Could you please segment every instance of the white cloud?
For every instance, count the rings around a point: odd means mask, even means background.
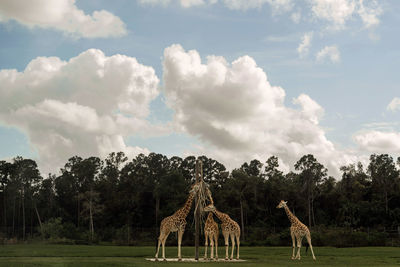
[[[36,27],[57,29],[67,34],[77,37],[93,38],[102,37],[117,37],[125,35],[127,33],[125,25],[120,18],[105,10],[94,11],[92,15],[87,15],[75,5],[75,0],[32,0],[28,1],[20,0],[2,0],[0,3],[0,22],[5,22],[12,19],[17,21],[22,24],[31,28]]]
[[[329,28],[336,30],[340,30],[345,28],[347,22],[356,18],[354,17],[358,14],[366,28],[370,28],[379,24],[379,16],[383,14],[383,10],[380,5],[378,1],[374,0],[309,0],[312,6],[311,9],[314,17],[321,20],[325,20],[330,23]]]
[[[214,4],[219,0],[175,0],[175,2],[178,2],[182,7],[187,8],[195,6],[200,6],[206,4],[206,3],[210,4]],[[173,1],[169,0],[138,0],[139,3],[143,5],[160,5],[165,6],[171,3]]]
[[[301,13],[299,12],[295,12],[291,14],[291,20],[295,23],[297,24],[300,23],[301,19]]]
[[[388,110],[392,111],[393,112],[398,111],[396,110],[400,110],[400,98],[396,97],[394,98],[393,98],[391,102],[388,104],[387,109]]]
[[[180,2],[182,6],[187,8],[193,6],[203,5],[206,3],[202,0],[180,0]]]
[[[350,19],[354,12],[356,7],[356,4],[354,0],[311,0],[312,6],[312,11],[315,17],[319,19],[323,19],[328,21],[332,23],[333,27],[337,29],[340,29],[344,27],[347,20]]]
[[[139,4],[146,5],[161,5],[165,6],[171,2],[171,0],[138,0]]]
[[[294,99],[293,98],[293,103],[301,106],[302,108],[303,118],[310,121],[315,124],[318,124],[319,121],[323,115],[324,111],[322,107],[308,96],[309,95],[301,94],[298,98]]]
[[[293,3],[292,0],[174,0],[177,2],[183,7],[187,8],[195,6],[199,6],[207,4],[211,5],[220,2],[224,4],[227,8],[235,10],[244,10],[257,8],[261,8],[265,4],[269,4],[274,12],[278,13],[290,11],[293,7]],[[174,1],[168,0],[139,0],[139,3],[145,5],[147,4],[152,5],[163,5],[165,6],[169,4]]]
[[[380,22],[379,18],[378,17],[383,13],[383,9],[379,5],[378,1],[374,0],[370,1],[366,1],[368,2],[367,5],[369,6],[364,5],[365,1],[363,0],[359,0],[359,6],[358,13],[362,20],[366,28],[370,28],[379,24]]]
[[[372,130],[373,131],[368,131],[356,134],[354,137],[355,142],[359,145],[361,149],[373,153],[389,153],[400,154],[400,132],[387,132]]]
[[[310,46],[311,46],[311,41],[313,36],[313,32],[308,32],[310,33],[305,33],[302,38],[302,40],[297,49],[298,54],[302,57],[306,56],[308,54]]]
[[[317,61],[322,62],[327,59],[329,59],[332,63],[336,63],[340,61],[340,53],[337,47],[338,46],[332,45],[334,46],[326,46],[321,50],[317,53],[316,57]]]
[[[317,159],[330,169],[331,173],[337,174],[341,166],[357,159],[352,154],[337,150],[333,144],[326,138],[324,130],[318,125],[323,113],[323,108],[308,96],[303,94],[293,101],[301,109],[292,109],[284,105],[285,91],[281,87],[273,86],[268,82],[265,72],[257,66],[255,61],[250,56],[243,56],[229,64],[223,57],[209,56],[206,63],[202,63],[200,56],[196,50],[186,51],[179,45],[174,45],[165,49],[163,66],[164,72],[164,87],[167,103],[175,112],[174,121],[177,129],[198,137],[204,143],[200,153],[205,153],[221,161],[229,167],[236,167],[246,161],[256,158],[264,160],[271,155],[278,155],[287,166],[292,166],[302,155],[310,153],[315,155]]]
[[[105,56],[101,50],[90,49],[67,61],[63,61],[56,57],[40,57],[32,60],[22,73],[15,70],[0,70],[0,122],[16,127],[26,134],[30,143],[39,155],[39,164],[44,171],[55,171],[72,155],[90,156],[94,155],[103,156],[113,151],[123,151],[130,155],[148,151],[144,148],[126,146],[124,137],[136,134],[147,135],[163,134],[167,131],[163,126],[151,125],[146,119],[149,113],[149,104],[159,93],[157,88],[159,81],[153,68],[142,65],[134,58],[121,55]]]

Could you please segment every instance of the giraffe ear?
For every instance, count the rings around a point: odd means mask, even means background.
[[[287,201],[283,201],[284,204],[287,204]]]

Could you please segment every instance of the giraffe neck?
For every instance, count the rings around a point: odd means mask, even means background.
[[[294,214],[293,216],[293,214],[285,204],[284,208],[287,215],[292,225],[294,223],[298,220]]]
[[[210,201],[210,204],[214,205],[214,203],[211,192],[209,188],[207,188],[207,191],[206,189],[208,197]]]
[[[191,208],[194,197],[195,196],[191,193],[185,203],[183,207],[179,209],[176,213],[179,217],[184,218],[186,218]]]
[[[221,212],[215,209],[214,211],[213,211],[216,216],[223,222],[224,222],[228,221],[228,217],[229,218],[227,214]]]
[[[207,219],[207,221],[209,221],[213,220],[213,213],[211,212],[209,212]]]

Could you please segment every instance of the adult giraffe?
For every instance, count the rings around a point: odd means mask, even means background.
[[[191,208],[194,197],[200,189],[199,184],[194,184],[189,192],[189,196],[184,205],[184,206],[179,209],[172,215],[163,219],[160,226],[160,234],[158,240],[157,251],[155,257],[156,261],[158,260],[158,256],[161,243],[162,245],[162,257],[164,261],[166,260],[165,255],[165,243],[168,236],[171,232],[178,232],[178,260],[182,260],[181,253],[181,243],[183,234],[187,223],[186,218]]]
[[[291,224],[290,230],[292,241],[292,259],[301,259],[300,252],[303,237],[305,236],[307,240],[311,250],[312,254],[314,260],[316,260],[313,250],[311,242],[311,237],[310,232],[307,226],[306,226],[302,223],[300,221],[289,209],[287,205],[287,201],[281,200],[282,201],[278,204],[277,208],[284,208],[287,215]],[[295,245],[297,239],[297,253],[295,257]]]

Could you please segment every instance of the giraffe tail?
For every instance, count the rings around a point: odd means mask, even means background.
[[[305,244],[306,250],[306,255],[309,247],[309,244],[307,243]]]

